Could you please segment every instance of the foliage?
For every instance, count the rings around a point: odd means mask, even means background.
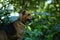
[[[60,0],[52,0],[48,2],[47,0],[8,0],[9,1],[5,0],[5,1],[0,0],[0,2],[2,4],[2,7],[0,7],[0,26],[2,26],[5,25],[9,23],[9,16],[10,14],[13,11],[13,12],[18,12],[21,11],[22,9],[26,9],[28,11],[31,12],[32,14],[35,18],[34,20],[32,20],[32,22],[26,25],[24,36],[23,40],[53,40],[54,39],[54,40],[59,40],[59,38],[60,36],[58,36],[60,32],[60,18],[59,18],[60,17],[60,4],[59,3],[60,3]],[[8,9],[9,8],[9,5],[13,5],[14,6],[14,10]],[[58,35],[55,35],[55,34],[58,34]],[[57,37],[58,39],[55,39]],[[4,19],[3,17],[5,17]],[[55,37],[55,36],[57,36]]]

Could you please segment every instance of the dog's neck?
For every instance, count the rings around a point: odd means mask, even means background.
[[[23,21],[19,19],[16,21],[19,21],[25,25],[25,21],[24,23]]]

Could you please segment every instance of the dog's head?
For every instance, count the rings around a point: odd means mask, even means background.
[[[20,12],[19,20],[21,20],[24,24],[28,21],[31,21],[33,18],[30,13],[29,13],[24,10],[23,10],[21,14]]]

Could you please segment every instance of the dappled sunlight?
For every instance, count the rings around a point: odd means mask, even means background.
[[[9,17],[11,18],[9,18],[11,23],[12,22],[13,22],[17,20],[19,15],[20,14],[16,12],[12,12]]]
[[[2,4],[0,4],[0,9],[2,6]]]
[[[8,8],[8,10],[14,10],[14,9],[13,5],[10,4]]]
[[[46,4],[47,3],[48,4],[52,3],[53,0],[47,0]]]
[[[5,26],[6,24],[9,24],[12,23],[18,19],[19,16],[21,16],[21,15],[19,15],[19,13],[24,13],[22,15],[26,15],[24,17],[22,16],[20,19],[22,19],[22,17],[23,17],[23,19],[31,14],[32,18],[34,18],[33,20],[31,19],[32,21],[30,23],[29,22],[27,22],[25,24],[22,22],[22,20],[20,20],[20,21],[18,20],[19,21],[17,24],[14,25],[20,25],[19,23],[21,23],[23,25],[24,24],[25,27],[25,29],[24,29],[24,33],[23,33],[24,35],[23,35],[23,40],[60,40],[60,38],[59,38],[60,36],[59,35],[60,35],[60,0],[0,0],[0,25],[2,27],[2,26]],[[25,11],[27,12],[30,13],[30,14],[27,15],[25,12]],[[22,26],[19,26],[22,27],[20,30],[23,28]],[[25,11],[24,11],[25,10]],[[24,12],[23,11],[24,11]],[[26,21],[26,20],[25,20]],[[29,21],[29,20],[28,20]],[[22,23],[21,22],[22,22]],[[26,25],[25,25],[26,24]],[[56,35],[55,35],[56,34]]]

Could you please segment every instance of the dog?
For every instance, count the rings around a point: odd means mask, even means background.
[[[27,21],[31,21],[33,18],[30,13],[26,12],[26,10],[23,10],[19,15],[18,19],[12,23],[11,22],[8,26],[7,24],[4,29],[7,35],[8,39],[9,40],[22,40],[23,38],[23,36],[25,28],[25,24]]]
[[[4,30],[0,30],[0,40],[8,40],[6,33]]]

